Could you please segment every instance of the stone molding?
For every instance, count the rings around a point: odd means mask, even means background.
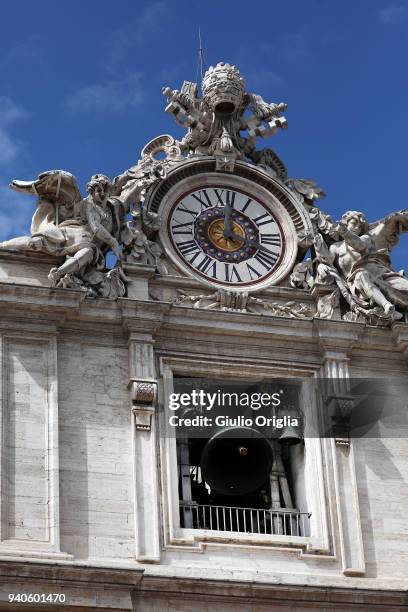
[[[322,456],[323,450],[320,439],[314,438],[305,440],[307,447],[308,468],[306,489],[310,492],[309,507],[313,518],[314,532],[311,536],[299,537],[253,534],[241,534],[235,533],[228,536],[180,528],[179,510],[178,481],[176,470],[176,446],[174,438],[162,435],[160,439],[161,449],[161,481],[165,484],[162,490],[163,509],[162,517],[166,550],[187,550],[202,554],[207,548],[231,545],[249,553],[256,550],[281,550],[295,559],[318,558],[324,563],[336,561],[330,541],[331,537],[326,509],[328,503],[325,494],[325,479]],[[160,371],[163,383],[160,394],[162,407],[166,405],[166,398],[173,390],[173,372],[194,376],[225,376],[231,379],[270,377],[281,375],[288,376],[288,372],[279,372],[278,368],[271,365],[267,368],[253,365],[251,369],[244,370],[232,359],[223,361],[201,356],[198,362],[190,358],[175,358],[163,355],[160,358]],[[300,365],[296,375],[312,377],[317,371],[319,366]],[[310,391],[306,388],[302,391],[305,401],[310,403],[313,399],[307,395]],[[159,424],[163,429],[165,415],[161,411]]]
[[[347,427],[354,407],[354,402],[349,392],[349,365],[350,359],[348,355],[355,344],[355,339],[349,338],[348,347],[344,342],[340,345],[342,350],[339,350],[338,337],[323,337],[324,357],[321,375],[329,386],[327,398],[328,402],[324,409],[334,408],[332,416],[333,439],[326,440],[329,443],[333,470],[336,511],[338,530],[338,540],[343,573],[347,576],[364,576],[366,569],[356,472],[353,441],[349,438]]]
[[[365,611],[402,612],[408,604],[407,592],[401,588],[369,588],[365,585],[352,588],[338,585],[292,584],[251,583],[244,580],[218,580],[209,577],[204,579],[175,576],[170,577],[153,575],[142,566],[125,569],[105,568],[89,565],[71,565],[0,561],[0,580],[3,594],[0,600],[0,610],[19,609],[17,604],[9,605],[6,593],[29,592],[57,592],[66,594],[67,602],[63,607],[73,611],[96,610],[118,612],[142,610],[149,611],[159,609],[164,612],[176,609],[181,612],[185,609],[209,612],[213,610],[229,610],[231,606],[256,610],[287,610],[288,606],[313,610],[338,610],[342,612]],[[49,610],[51,605],[37,606],[36,610]],[[27,604],[21,604],[21,609],[28,609]]]
[[[117,302],[87,299],[79,301],[78,308],[67,308],[62,319],[58,300],[44,308],[27,308],[25,318],[6,301],[8,320],[2,319],[2,325],[5,330],[13,326],[13,334],[36,330],[37,335],[54,336],[68,329],[100,336],[95,342],[104,342],[104,334],[109,333],[122,347],[128,340],[132,382],[154,383],[160,379],[155,364],[155,357],[170,359],[179,373],[191,374],[191,364],[199,362],[210,375],[217,376],[222,369],[228,370],[229,375],[265,376],[272,371],[279,376],[311,376],[318,372],[324,359],[330,365],[331,373],[336,376],[335,367],[345,372],[344,368],[353,361],[353,351],[367,349],[367,354],[378,355],[386,348],[391,352],[396,342],[388,330],[369,327],[361,323],[347,323],[343,321],[267,319],[254,314],[215,312],[180,308],[164,302],[122,299]],[[134,420],[135,477],[136,537],[134,562],[158,563],[162,544],[158,516],[159,500],[152,495],[157,459],[157,444],[156,418],[150,414],[152,425],[151,431],[138,429]],[[274,554],[293,555],[293,561],[309,559],[314,563],[331,568],[342,558],[344,575],[363,575],[358,558],[358,537],[350,549],[350,539],[343,538],[344,554],[341,548],[339,535],[334,549],[327,529],[327,538],[299,548],[288,546],[287,542],[263,544],[263,549],[271,550]],[[348,482],[340,473],[337,491],[342,500],[338,510],[327,505],[329,517],[343,516],[347,503],[351,505],[350,516],[356,521],[356,503],[352,493],[342,497],[342,483],[347,482],[347,491],[353,491],[352,472],[347,462],[355,460],[348,449],[336,448],[337,469],[344,473],[348,470]],[[9,298],[15,293],[31,305],[36,294],[46,295],[50,290],[57,298],[78,293],[60,289],[33,288],[21,295],[21,287],[6,286],[10,289]],[[229,546],[233,545],[213,541],[195,547],[188,545],[189,551],[201,554],[205,547],[218,550],[221,544]],[[137,499],[137,485],[141,480],[150,486],[144,499]],[[238,350],[242,343],[242,328],[248,329],[246,344],[249,352],[246,356]],[[405,326],[400,323],[393,328],[397,339],[403,342]],[[322,453],[329,465],[335,465],[331,450],[322,449]],[[253,544],[240,542],[247,554],[254,551]],[[324,497],[324,486],[321,491],[316,493],[316,505]],[[178,554],[183,552],[183,542],[174,542]],[[350,525],[344,524],[342,528],[345,534],[350,531]],[[280,345],[285,347],[283,353],[277,353],[276,348]],[[281,288],[278,293],[283,296],[289,290]],[[180,343],[189,348],[180,352]],[[146,528],[148,523],[151,529],[147,539]],[[172,554],[170,546],[164,554]],[[47,323],[52,312],[52,324]],[[292,344],[287,338],[297,338]],[[207,351],[210,342],[213,353]],[[302,350],[302,342],[307,348],[306,352]],[[334,482],[330,481],[330,487],[336,488]],[[259,346],[265,351],[261,357]]]
[[[46,563],[0,561],[0,582],[2,586],[0,597],[0,610],[23,610],[32,609],[32,605],[25,603],[17,603],[9,604],[8,599],[8,593],[37,593],[47,595],[54,593],[64,594],[67,602],[60,607],[75,611],[94,610],[103,612],[108,610],[122,612],[126,610],[133,611],[132,594],[142,579],[144,569],[136,567],[127,570],[122,569],[95,567],[91,565],[62,565]],[[41,611],[56,609],[51,603],[41,604],[32,604],[35,609]]]
[[[1,435],[3,442],[0,455],[1,495],[0,554],[13,555],[19,550],[23,550],[32,556],[48,554],[56,558],[67,558],[71,557],[60,550],[59,485],[60,474],[59,465],[58,391],[57,360],[57,342],[56,331],[47,330],[44,334],[39,331],[26,333],[16,330],[9,332],[0,330],[0,364],[1,368],[0,395],[0,421]],[[42,504],[43,512],[33,523],[34,532],[25,531],[13,515],[9,516],[9,512],[15,512],[16,496],[14,492],[9,501],[9,488],[19,483],[21,492],[21,473],[11,475],[8,455],[9,449],[5,442],[9,433],[10,419],[19,414],[21,396],[14,392],[15,376],[21,385],[26,375],[25,365],[21,368],[20,362],[24,354],[29,360],[30,350],[32,362],[36,363],[38,381],[32,383],[36,399],[31,409],[34,414],[32,423],[33,433],[28,428],[25,434],[25,444],[30,448],[43,450],[44,458],[42,467],[47,486],[43,493]],[[33,503],[40,505],[41,495],[38,500],[35,492],[31,492]],[[35,426],[39,421],[42,435],[37,439]],[[9,371],[14,367],[18,368],[16,374]],[[18,443],[14,442],[16,446],[13,452],[17,453]],[[11,525],[16,525],[10,533],[9,529]]]
[[[135,558],[141,562],[158,563],[160,559],[159,511],[158,502],[158,477],[156,447],[156,429],[154,415],[156,409],[157,385],[154,350],[153,332],[162,324],[162,313],[160,308],[156,308],[156,312],[152,311],[144,329],[132,319],[125,322],[128,330],[129,368],[130,381],[128,386],[130,394],[132,413],[133,486],[135,510],[134,524],[135,528]],[[145,491],[143,495],[139,495],[141,490]]]
[[[39,331],[56,330],[73,327],[79,328],[85,332],[110,327],[109,332],[117,334],[118,327],[122,325],[125,335],[131,331],[134,337],[154,337],[159,333],[168,335],[176,328],[184,335],[202,330],[215,334],[222,321],[223,335],[238,333],[243,324],[255,342],[271,335],[274,339],[295,336],[298,340],[321,352],[329,349],[338,353],[358,351],[366,351],[367,355],[387,351],[391,354],[397,348],[399,354],[406,355],[406,325],[398,322],[391,327],[391,334],[388,329],[369,326],[364,323],[317,319],[285,319],[285,317],[265,316],[257,313],[229,312],[185,308],[165,301],[132,300],[125,298],[116,301],[87,298],[81,291],[4,283],[0,283],[0,310],[2,314],[2,324],[7,331],[11,328]],[[296,297],[293,289],[275,288],[264,295],[270,299],[285,302]],[[306,293],[300,296],[309,304]]]
[[[160,602],[162,612],[171,611],[175,601],[188,606],[185,610],[225,610],[229,610],[231,605],[248,610],[285,610],[290,609],[331,610],[338,610],[342,612],[349,612],[353,610],[395,612],[402,612],[408,603],[408,597],[405,591],[401,591],[355,588],[351,589],[336,587],[320,587],[316,585],[295,585],[259,584],[240,582],[188,579],[190,578],[166,578],[144,575],[133,595],[134,605],[139,606],[144,605],[146,610],[155,610],[153,606]]]

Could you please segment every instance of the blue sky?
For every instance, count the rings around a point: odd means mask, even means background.
[[[197,60],[197,29],[201,26],[207,66],[223,60],[239,66],[250,91],[261,94],[267,101],[286,102],[289,128],[260,146],[272,146],[284,160],[292,177],[314,178],[328,193],[321,206],[336,218],[349,209],[363,210],[371,221],[408,206],[406,179],[408,128],[408,78],[407,74],[408,30],[408,1],[364,0],[286,0],[282,3],[260,0],[253,4],[239,1],[140,1],[72,0],[64,4],[43,0],[37,2],[17,0],[3,4],[0,46],[0,240],[27,232],[35,200],[12,192],[7,186],[12,178],[29,179],[48,169],[62,168],[76,175],[82,193],[91,174],[101,172],[113,177],[137,161],[143,144],[161,133],[182,134],[170,115],[164,113],[165,100],[160,87],[180,88],[184,79],[195,80]],[[396,268],[404,267],[408,252],[408,235],[403,237],[393,256]]]

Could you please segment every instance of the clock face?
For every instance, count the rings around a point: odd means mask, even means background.
[[[184,193],[172,206],[167,218],[167,231],[176,254],[185,266],[211,283],[237,288],[262,284],[271,277],[279,266],[285,252],[285,238],[280,224],[271,207],[257,197],[237,188],[226,186],[206,186]]]

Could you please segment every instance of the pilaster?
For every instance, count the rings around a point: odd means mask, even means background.
[[[16,324],[13,330],[0,327],[0,436],[1,440],[0,471],[1,502],[0,509],[0,556],[43,557],[57,559],[68,559],[72,557],[60,550],[59,446],[57,346],[57,330],[52,324],[46,325],[37,324],[37,329],[28,329],[24,324],[20,327]]]
[[[157,384],[154,349],[154,333],[163,321],[163,313],[160,306],[156,308],[150,304],[141,303],[128,310],[124,307],[125,325],[129,333],[128,345],[129,357],[129,387],[131,415],[133,464],[133,483],[135,530],[135,556],[139,562],[160,563],[160,538],[158,485],[156,410]]]
[[[353,400],[350,394],[349,379],[349,366],[351,351],[358,341],[360,328],[359,324],[337,326],[335,322],[317,321],[316,326],[323,359],[320,376],[326,380],[323,386],[326,390],[323,409],[330,410],[332,417],[332,436],[326,440],[333,468],[335,501],[335,508],[337,516],[338,541],[343,573],[347,576],[363,576],[365,572],[365,563],[356,474],[353,440],[347,435],[347,423],[353,408]]]

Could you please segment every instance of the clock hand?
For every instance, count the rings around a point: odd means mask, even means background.
[[[249,244],[251,241],[244,238],[246,237],[241,236],[238,234],[236,234],[231,231],[229,234],[228,238],[235,241],[243,242],[246,244],[251,245]]]
[[[263,246],[261,244],[254,240],[250,240],[246,241],[246,244],[249,244],[249,246],[252,246],[266,253],[270,254],[274,255],[273,254],[270,250]]]
[[[226,202],[224,209],[224,223],[223,236],[226,238],[231,238],[233,233],[232,230],[231,215],[232,217],[232,208],[230,204]]]
[[[231,232],[229,236],[228,237],[233,240],[244,242],[246,246],[254,247],[257,249],[273,255],[273,254],[270,250],[263,246],[261,244],[254,240],[246,239],[243,237],[239,235],[232,232]]]

